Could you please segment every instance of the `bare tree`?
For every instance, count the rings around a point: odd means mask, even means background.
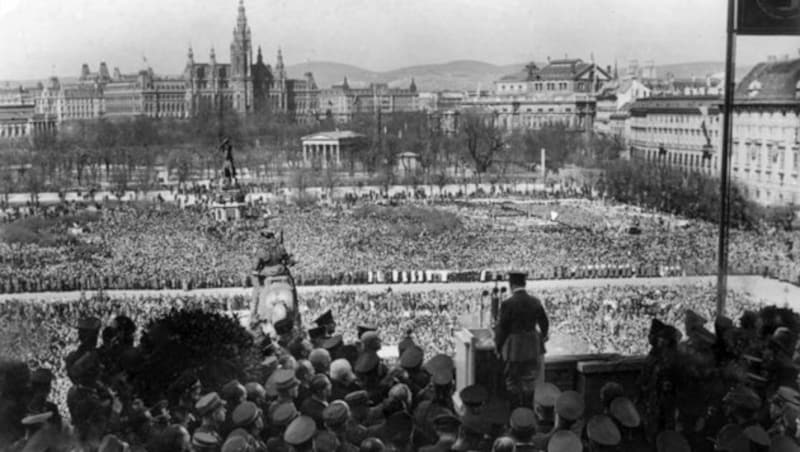
[[[504,144],[503,136],[501,130],[495,127],[494,118],[475,111],[469,111],[462,114],[462,124],[461,133],[468,156],[472,159],[476,172],[479,176],[490,168],[495,161],[497,154],[503,150]]]

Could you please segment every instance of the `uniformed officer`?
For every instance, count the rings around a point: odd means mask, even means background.
[[[326,335],[325,328],[320,326],[321,327],[310,328],[308,331],[309,339],[313,347],[317,348],[321,347],[324,342],[328,339]]]
[[[314,322],[318,327],[323,328],[324,333],[324,337],[328,338],[335,334],[336,327],[336,323],[333,317],[331,309],[329,309],[318,317]]]
[[[302,414],[311,418],[315,421],[318,429],[320,430],[324,428],[323,412],[328,405],[328,399],[330,395],[331,385],[327,376],[323,374],[317,374],[312,377],[310,386],[311,390],[310,397],[303,400],[299,408]]]
[[[191,443],[194,451],[199,452],[220,452],[222,444],[220,437],[211,433],[203,431],[193,433]]]
[[[556,401],[555,406],[556,419],[555,426],[553,431],[568,430],[580,437],[582,434],[584,425],[583,416],[585,409],[585,403],[583,398],[577,391],[569,390],[561,393]]]
[[[193,444],[196,442],[203,444],[203,450],[209,450],[218,451],[222,444],[223,440],[220,430],[225,422],[227,413],[226,403],[216,392],[212,392],[205,395],[198,400],[195,407],[197,412],[201,419],[201,425],[195,431],[193,437]],[[214,441],[209,441],[209,435]],[[195,439],[199,433],[201,436]]]
[[[370,395],[370,400],[376,404],[381,402],[389,387],[382,384],[382,380],[389,371],[379,358],[378,353],[382,346],[380,336],[374,331],[368,331],[361,336],[362,348],[355,365],[354,369],[360,380]]]
[[[515,442],[516,450],[520,452],[531,452],[543,449],[541,444],[537,444],[533,442],[534,436],[536,432],[536,420],[534,412],[530,408],[518,407],[512,411],[509,421],[510,430],[509,435]]]
[[[92,443],[98,443],[110,422],[113,413],[119,414],[121,407],[117,405],[111,393],[99,383],[100,369],[99,359],[96,353],[88,352],[72,364],[70,372],[75,383],[67,393],[67,404],[73,424],[80,440]]]
[[[234,423],[232,417],[236,407],[246,401],[246,388],[238,380],[234,379],[225,384],[222,388],[221,392],[221,396],[226,403],[231,409],[227,410],[225,423],[220,428],[219,433],[223,438],[227,437],[228,433],[234,429]]]
[[[596,415],[589,419],[586,429],[587,437],[589,441],[590,450],[593,451],[613,450],[611,448],[618,446],[621,440],[621,434],[611,418],[605,415]]]
[[[560,430],[553,433],[547,444],[547,452],[582,452],[583,448],[583,444],[581,442],[580,437],[573,432],[568,430]]]
[[[641,423],[641,419],[637,409],[631,400],[624,396],[615,398],[610,405],[610,415],[623,427],[632,429],[639,427]]]
[[[328,351],[330,355],[332,360],[340,359],[341,358],[345,358],[343,351],[343,336],[340,334],[336,334],[326,339],[319,345]]]
[[[312,365],[316,374],[323,374],[328,375],[330,371],[331,357],[327,350],[323,348],[315,348],[310,352],[308,359]]]
[[[295,400],[298,395],[300,382],[295,376],[293,371],[286,369],[277,369],[270,378],[269,386],[273,386],[277,393],[277,399],[269,405],[267,414],[271,419],[273,411],[280,405],[288,402],[294,406]]]
[[[464,408],[464,414],[480,415],[482,414],[482,410],[489,398],[488,390],[483,386],[474,384],[465,387],[458,393]]]
[[[254,403],[263,410],[266,406],[266,398],[267,396],[265,388],[260,383],[256,382],[249,382],[245,384],[247,396],[247,400]]]
[[[458,439],[458,435],[460,424],[460,420],[455,416],[451,414],[442,414],[433,419],[432,425],[438,437],[437,442],[431,445],[424,446],[418,449],[421,452],[449,452]]]
[[[221,448],[221,452],[263,452],[267,449],[256,449],[252,443],[245,437],[237,435],[232,434],[223,444]]]
[[[283,438],[286,444],[290,444],[295,452],[311,452],[314,450],[313,443],[313,438],[317,430],[314,420],[306,416],[299,416],[290,423],[285,432]]]
[[[409,439],[413,439],[414,425],[413,420],[407,412],[403,411],[398,411],[389,416],[380,432],[378,437],[382,439],[387,449],[399,452],[409,452],[413,450],[413,443]]]
[[[79,346],[76,350],[68,354],[65,359],[65,366],[68,376],[72,377],[70,374],[70,370],[75,362],[89,352],[96,352],[100,329],[102,325],[100,319],[93,317],[84,317],[79,320],[77,326]]]
[[[515,272],[509,274],[509,285],[512,295],[501,304],[499,317],[495,331],[495,340],[496,352],[503,358],[507,390],[511,393],[513,406],[530,407],[534,397],[536,381],[543,369],[544,357],[544,343],[548,340],[549,324],[548,318],[540,301],[525,291],[526,273]]]
[[[554,427],[556,419],[555,410],[556,402],[561,394],[560,389],[552,383],[546,382],[536,386],[534,401],[534,411],[536,418],[536,424],[540,432],[546,433],[551,431]]]
[[[323,411],[322,415],[325,429],[334,434],[339,441],[342,452],[351,452],[359,450],[357,446],[366,437],[357,436],[351,437],[350,432],[355,425],[351,423],[349,406],[342,400],[335,400],[328,405]],[[366,433],[366,428],[362,427],[361,433]]]
[[[402,356],[405,350],[411,347],[418,347],[414,341],[412,336],[413,336],[413,329],[407,329],[403,338],[397,345],[398,349],[398,356]]]
[[[382,406],[379,404],[375,406],[370,406],[370,399],[367,390],[358,390],[347,395],[344,400],[349,406],[353,420],[357,423],[366,427],[371,427],[380,424],[383,420]]]
[[[621,446],[621,450],[626,451],[631,451],[636,450],[634,444],[639,436],[640,431],[638,428],[641,424],[641,418],[638,411],[632,401],[626,397],[618,397],[612,401],[610,408],[610,413],[613,419],[617,422],[623,438]]]
[[[377,327],[370,325],[360,325],[358,326],[357,327],[357,337],[359,341],[361,340],[363,335],[368,332],[373,332],[377,331]]]
[[[235,428],[229,436],[239,435],[245,438],[254,451],[261,452],[266,451],[266,446],[261,440],[261,434],[264,427],[264,423],[262,411],[255,403],[247,401],[242,403],[233,410],[232,421]]]
[[[407,383],[412,391],[416,395],[430,384],[430,374],[422,369],[422,364],[424,360],[424,351],[419,347],[415,345],[410,345],[404,349],[400,356],[400,365],[408,375],[408,379]]]
[[[283,436],[288,426],[295,419],[300,415],[293,403],[289,402],[284,402],[277,406],[272,412],[270,416],[270,421],[267,445],[268,451],[279,450],[288,450],[284,441]]]

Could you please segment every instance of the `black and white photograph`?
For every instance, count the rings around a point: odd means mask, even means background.
[[[800,452],[800,0],[0,0],[0,284],[0,452]]]

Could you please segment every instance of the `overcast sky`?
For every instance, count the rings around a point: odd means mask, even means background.
[[[245,0],[254,47],[261,44],[268,64],[274,64],[277,47],[282,46],[286,65],[308,61],[337,61],[379,71],[420,64],[439,63],[459,59],[473,59],[501,65],[568,55],[588,60],[593,52],[599,64],[624,64],[630,59],[655,60],[656,64],[724,60],[725,0]],[[0,54],[5,62],[0,68],[0,79],[41,79],[52,75],[78,75],[83,61],[95,72],[101,60],[128,73],[142,68],[144,56],[158,74],[177,74],[182,72],[189,43],[193,46],[196,60],[206,61],[210,47],[215,45],[218,61],[229,62],[229,49],[239,0],[0,0]],[[738,63],[747,64],[765,60],[767,54],[798,56],[798,38],[741,37],[738,41]]]

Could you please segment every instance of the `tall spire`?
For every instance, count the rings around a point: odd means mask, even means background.
[[[276,74],[279,79],[285,79],[286,77],[285,72],[285,68],[281,49],[279,46],[276,61]]]
[[[263,59],[261,46],[259,44],[257,51],[257,63],[261,64],[262,62],[263,64]]]
[[[244,4],[242,0],[240,0],[239,3],[238,9],[237,24],[239,27],[246,27],[247,23]]]
[[[216,64],[216,61],[215,50],[213,46],[213,44],[210,51],[210,60],[211,64]]]

